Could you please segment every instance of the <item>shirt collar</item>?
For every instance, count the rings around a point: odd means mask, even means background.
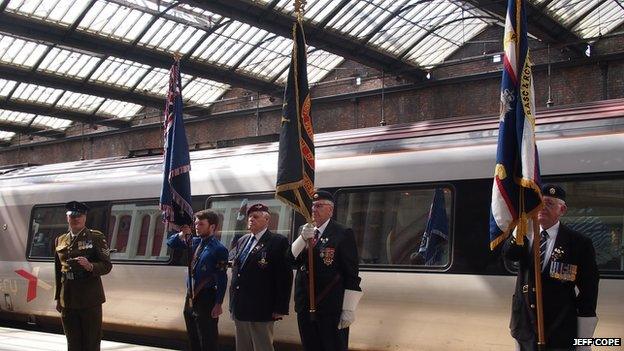
[[[548,240],[555,240],[560,226],[560,221],[554,224],[554,225],[547,229],[545,231],[548,233]],[[544,229],[543,229],[540,224],[540,230],[543,231],[545,230]]]
[[[73,238],[77,236],[82,233],[82,232],[86,230],[86,227],[82,227],[84,228],[79,231],[80,232],[74,233],[72,232],[71,227],[69,231],[71,237]]]
[[[268,229],[268,227],[265,228],[261,231],[255,234],[251,233],[251,234],[255,236],[256,240],[256,241],[260,241],[261,238]]]
[[[322,235],[328,225],[328,224],[331,219],[331,218],[329,219],[323,223],[320,227],[316,227],[315,229],[319,231],[320,235]]]

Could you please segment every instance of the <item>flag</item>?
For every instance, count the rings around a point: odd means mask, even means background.
[[[160,200],[160,207],[163,212],[163,222],[172,223],[178,225],[193,224],[193,210],[191,205],[190,170],[190,155],[183,121],[182,106],[180,67],[179,61],[177,57],[170,70],[169,89],[167,95],[165,110],[164,133],[164,165],[163,182]]]
[[[307,69],[306,46],[302,25],[300,19],[293,24],[293,46],[290,67],[284,97],[284,102],[281,123],[276,190],[276,198],[290,206],[306,218],[308,222],[312,222],[311,211],[312,197],[314,193],[314,180],[315,158],[313,127],[310,112],[311,103],[307,77]]]
[[[447,217],[444,193],[442,188],[436,188],[430,208],[429,214],[425,230],[422,237],[420,247],[418,251],[418,255],[423,263],[428,266],[433,265],[438,265],[444,262],[444,250],[448,241],[449,234],[448,217]]]
[[[493,182],[490,221],[490,246],[492,250],[507,237],[513,228],[518,227],[516,241],[522,243],[528,227],[528,218],[532,217],[542,206],[541,186],[538,153],[535,140],[535,110],[532,71],[528,45],[526,13],[524,7],[523,0],[508,0],[508,5],[503,43],[504,47],[503,71],[500,97],[501,101],[500,118],[495,174]]]

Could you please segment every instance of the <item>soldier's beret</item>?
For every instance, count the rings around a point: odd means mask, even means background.
[[[556,198],[560,199],[564,201],[566,196],[565,190],[559,186],[554,184],[545,184],[542,188],[542,195]]]
[[[265,212],[269,213],[270,212],[268,207],[260,202],[249,207],[247,211],[247,213],[248,217],[250,213],[258,211],[261,212]]]
[[[65,207],[67,211],[66,214],[70,216],[78,216],[86,214],[88,212],[89,208],[87,205],[81,202],[75,201],[71,201],[67,203],[66,202]]]
[[[322,190],[317,190],[313,196],[313,201],[326,200],[333,202],[334,202],[334,200],[333,196],[330,192]]]

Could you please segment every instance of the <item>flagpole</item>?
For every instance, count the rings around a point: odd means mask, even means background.
[[[539,240],[539,225],[537,219],[537,214],[535,214],[532,219],[533,225],[533,255],[534,263],[535,285],[536,306],[537,322],[537,329],[538,339],[537,344],[538,350],[545,350],[544,318],[543,313],[542,284],[541,274],[542,268]]]
[[[308,239],[308,258],[308,280],[309,312],[310,318],[312,321],[316,320],[315,282],[314,265],[314,247],[316,242],[312,243],[312,241]],[[298,24],[299,23],[303,29],[302,23],[303,19],[304,8],[306,4],[307,0],[295,0],[295,10]],[[312,224],[312,218],[307,218],[308,223]],[[296,101],[299,102],[300,101],[298,91],[297,94]],[[296,110],[300,111],[299,106]]]

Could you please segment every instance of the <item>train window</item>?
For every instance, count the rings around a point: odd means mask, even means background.
[[[28,257],[33,259],[54,258],[54,245],[56,237],[64,233],[68,233],[68,225],[66,217],[66,210],[63,204],[54,206],[36,207],[32,211],[30,243]],[[105,223],[104,218],[106,218],[107,206],[102,203],[86,203],[90,208],[86,224],[87,228],[104,229]]]
[[[162,222],[162,214],[157,202],[140,202],[134,203],[112,204],[109,220],[109,246],[114,250],[111,254],[111,258],[116,259],[128,260],[169,261],[169,251],[166,244],[165,227]]]
[[[345,224],[354,230],[359,251],[361,263],[367,265],[421,267],[443,267],[449,264],[452,195],[451,187],[438,187],[440,188],[360,189],[338,191],[336,198],[336,213],[338,221]]]
[[[566,191],[566,202],[568,209],[561,222],[591,238],[596,251],[596,259],[601,273],[624,274],[624,239],[623,235],[624,221],[624,179],[610,179],[608,180],[595,180],[589,181],[585,180],[562,182],[558,182]]]
[[[207,199],[207,207],[217,212],[220,218],[220,225],[217,229],[217,235],[220,235],[220,240],[226,247],[231,248],[241,236],[247,233],[247,219],[246,212],[249,206],[260,202],[266,205],[269,209],[271,217],[268,228],[271,232],[283,235],[288,237],[290,233],[292,225],[292,210],[281,202],[275,199],[272,194],[268,195],[240,196],[214,197]]]

